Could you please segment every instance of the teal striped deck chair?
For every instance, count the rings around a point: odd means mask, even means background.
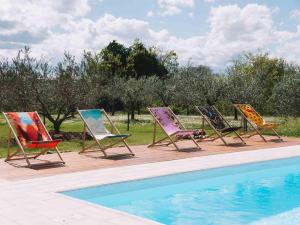
[[[131,135],[127,134],[121,134],[117,128],[107,114],[104,109],[87,109],[83,110],[77,110],[84,124],[83,139],[83,146],[81,151],[79,152],[80,154],[90,152],[101,151],[107,159],[109,157],[106,152],[106,150],[121,142],[124,143],[125,147],[128,149],[129,153],[121,155],[129,155],[134,156],[134,154],[129,146],[125,140]],[[87,146],[85,146],[86,137],[86,133],[89,133],[93,138],[95,142]],[[105,118],[107,119],[111,127],[111,132],[108,131],[105,126],[103,120]],[[109,144],[104,144],[103,141],[104,139],[108,139]]]

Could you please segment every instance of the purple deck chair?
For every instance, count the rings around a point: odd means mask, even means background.
[[[176,142],[183,139],[188,138],[189,138],[193,141],[199,151],[201,148],[196,141],[193,136],[196,135],[204,135],[204,131],[202,130],[187,130],[180,122],[176,116],[173,112],[169,107],[156,107],[154,108],[147,108],[150,112],[154,119],[154,121],[153,142],[148,147],[168,145],[173,144],[178,151],[181,149],[177,146]],[[157,140],[156,139],[156,132],[157,124],[159,125],[164,132],[166,136],[161,139]],[[167,139],[169,139],[169,141],[165,142],[163,142]]]

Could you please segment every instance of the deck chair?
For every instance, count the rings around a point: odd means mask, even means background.
[[[187,130],[180,122],[176,116],[173,112],[169,107],[157,107],[153,108],[148,108],[149,112],[153,116],[154,120],[154,124],[153,139],[152,143],[147,147],[160,146],[167,146],[171,144],[173,144],[178,151],[180,151],[180,149],[176,143],[178,141],[185,138],[190,138],[199,150],[201,150],[201,148],[195,140],[193,136],[194,135],[204,135],[204,131],[202,130]],[[156,133],[157,123],[161,128],[166,136],[160,140],[156,140]],[[166,140],[169,139],[169,141],[165,142],[164,141]]]
[[[131,135],[127,134],[121,134],[111,120],[107,114],[104,109],[89,109],[85,110],[78,110],[80,117],[84,123],[83,140],[83,147],[79,154],[88,152],[101,151],[107,159],[109,157],[106,152],[106,150],[121,142],[123,142],[130,154],[121,154],[124,155],[129,155],[134,156],[134,154],[129,146],[125,140]],[[85,138],[87,132],[92,136],[95,142],[89,146],[85,146]],[[107,130],[104,125],[103,120],[103,116],[106,117],[110,124],[112,129],[112,133]],[[103,142],[104,139],[109,139],[114,141],[105,146],[99,142]],[[94,149],[95,146],[98,146],[98,148]]]
[[[231,126],[227,121],[221,114],[217,109],[215,106],[195,106],[197,111],[199,112],[202,117],[203,121],[203,126],[205,120],[212,129],[215,132],[203,139],[207,139],[210,138],[211,142],[220,138],[226,146],[227,145],[228,145],[224,138],[226,136],[230,134],[230,133],[234,133],[242,142],[244,144],[246,144],[242,137],[237,133],[238,130],[242,128],[243,127],[239,127]]]
[[[58,143],[62,140],[52,140],[52,139],[37,112],[3,112],[4,117],[9,127],[8,145],[7,156],[5,160],[7,162],[13,160],[26,160],[28,167],[49,164],[63,164],[65,163],[57,147]],[[59,161],[49,161],[41,163],[36,163],[32,164],[29,159],[36,159],[40,156],[46,154],[49,150],[53,150],[58,155]],[[16,151],[12,151],[11,146],[11,142],[12,134],[15,139],[18,146],[18,148]],[[26,150],[31,150],[29,149],[41,150],[37,153],[27,153]]]
[[[275,129],[280,125],[277,123],[272,123],[266,122],[262,116],[257,112],[254,109],[250,104],[234,104],[234,107],[239,111],[241,115],[245,120],[245,121],[254,129],[249,131],[245,131],[239,135],[243,136],[248,135],[247,138],[249,138],[255,135],[259,135],[263,140],[263,141],[267,142],[267,141],[262,134],[261,131],[266,130],[270,130],[276,135],[279,140],[282,140],[278,133],[277,133]]]

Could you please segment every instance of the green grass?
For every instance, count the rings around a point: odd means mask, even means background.
[[[142,145],[151,143],[152,139],[153,126],[151,118],[149,115],[141,115],[137,116],[135,121],[130,124],[130,130],[127,132],[126,115],[119,115],[111,117],[117,127],[121,133],[128,133],[132,135],[128,140],[129,145]],[[287,136],[300,137],[300,118],[271,118],[267,118],[268,121],[273,121],[280,122],[280,126],[278,130],[279,134],[283,136]],[[0,157],[4,156],[6,152],[6,143],[8,131],[8,127],[3,118],[0,115]],[[83,125],[79,118],[75,118],[65,122],[62,126],[61,130],[68,132],[82,132]],[[62,151],[79,151],[81,148],[81,140],[73,140],[71,141],[65,141],[59,144],[59,149]],[[180,120],[184,123],[187,128],[201,128],[201,119],[197,116],[180,116]],[[231,121],[233,117],[228,117],[229,121],[234,124],[239,125],[239,121]],[[48,130],[52,130],[51,122],[47,122],[46,125]],[[160,129],[157,129],[158,133],[157,138],[164,136]],[[212,131],[205,125],[205,130],[209,133]],[[264,134],[269,134],[268,132]]]

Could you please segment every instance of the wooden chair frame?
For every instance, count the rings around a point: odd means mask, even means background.
[[[44,149],[37,153],[26,153],[26,146],[23,146],[20,141],[16,132],[7,115],[7,112],[2,112],[3,115],[9,127],[8,139],[7,143],[8,145],[7,152],[7,156],[5,160],[5,162],[7,162],[15,160],[24,160],[24,158],[26,162],[28,167],[32,167],[45,165],[60,164],[65,164],[65,163],[60,152],[57,147],[53,148],[42,148]],[[45,154],[50,150],[54,150],[57,154],[60,160],[59,161],[55,161],[31,164],[30,159],[36,159],[40,156]],[[11,145],[10,141],[12,137],[13,136],[16,141],[18,148],[15,152],[11,152]],[[50,140],[52,140],[51,136],[42,121],[38,113],[35,111],[36,114],[47,134],[50,138]],[[41,143],[43,142],[42,140]]]
[[[126,147],[130,153],[121,155],[129,155],[133,156],[136,154],[134,154],[126,141],[126,139],[131,136],[129,135],[125,137],[116,138],[119,140],[114,141],[108,145],[106,146],[101,145],[100,141],[101,141],[108,138],[106,136],[102,139],[97,139],[95,135],[89,127],[85,120],[81,114],[79,109],[78,108],[78,113],[80,117],[84,124],[83,136],[82,149],[79,153],[79,154],[83,154],[85,153],[101,151],[103,154],[105,158],[109,158],[109,157],[105,151],[108,149],[121,142],[123,142]],[[120,131],[117,128],[109,117],[105,110],[103,109],[99,109],[105,116],[109,122],[109,123],[111,127],[112,128],[111,133],[115,132],[119,135],[121,135]],[[88,133],[93,137],[94,141],[95,142],[87,146],[85,146],[86,137],[86,133]],[[98,149],[91,149],[95,146],[98,146]]]
[[[281,140],[282,142],[282,139],[275,129],[273,128],[260,127],[255,124],[250,120],[248,118],[240,109],[239,106],[241,104],[233,104],[237,111],[241,114],[242,118],[246,121],[246,123],[250,124],[250,126],[254,129],[251,131],[245,131],[240,133],[240,136],[247,138],[249,138],[253,136],[258,135],[261,137],[264,142],[268,142],[267,141],[263,135],[262,136],[261,130],[269,130],[273,131],[273,133],[277,136],[278,140]],[[250,106],[254,112],[256,112],[259,117],[263,118],[251,105]],[[242,124],[242,119],[241,122]],[[247,135],[249,136],[244,136]]]
[[[176,135],[181,132],[179,131],[175,132],[171,134],[168,134],[165,130],[163,126],[160,122],[152,112],[151,109],[154,109],[148,107],[148,109],[150,113],[154,119],[154,126],[152,143],[149,146],[148,144],[149,149],[150,147],[159,146],[167,146],[171,144],[173,144],[175,148],[179,151],[181,150],[176,143],[178,141],[182,139],[182,138],[176,136]],[[177,122],[182,130],[181,131],[192,131],[194,130],[187,130],[174,113],[171,109],[170,107],[158,107],[160,108],[164,108],[168,110],[170,110],[169,111]],[[158,140],[156,140],[156,139],[157,123],[163,131],[166,136]],[[201,148],[192,135],[188,135],[196,146],[198,150],[202,150]],[[167,140],[165,139],[169,139],[169,141],[164,143],[163,141]],[[174,140],[172,139],[175,137],[176,137]]]
[[[236,137],[240,139],[243,144],[247,144],[246,143],[240,135],[235,131],[234,130],[232,131],[225,132],[223,133],[216,129],[211,122],[209,118],[207,118],[207,116],[203,114],[199,108],[199,106],[195,106],[196,109],[200,114],[202,118],[202,125],[204,128],[204,122],[205,120],[210,127],[211,127],[214,132],[210,135],[202,139],[207,139],[211,138],[211,141],[214,141],[218,139],[221,139],[224,144],[227,145],[228,145],[224,138],[225,137],[229,134],[231,133],[235,133]],[[212,106],[216,111],[220,117],[226,124],[229,128],[233,128],[217,109],[215,106]]]

